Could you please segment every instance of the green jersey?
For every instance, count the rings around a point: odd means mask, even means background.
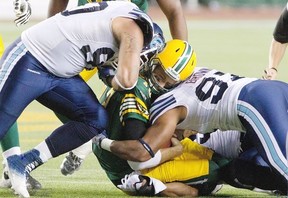
[[[139,8],[141,10],[145,12],[147,12],[148,7],[148,3],[147,0],[131,0],[132,3],[136,4]],[[83,5],[87,3],[96,2],[101,2],[102,0],[78,0],[78,5]],[[105,1],[110,1],[108,0],[103,0]]]
[[[121,132],[123,125],[127,119],[137,119],[144,122],[148,124],[149,118],[148,108],[150,107],[150,92],[147,83],[143,79],[139,78],[136,86],[133,90],[129,91],[117,92],[111,94],[111,90],[106,89],[106,95],[112,94],[107,99],[104,94],[104,97],[101,97],[100,102],[106,100],[103,102],[109,104],[105,105],[108,112],[109,118],[109,124],[107,134],[110,139],[118,140],[122,140]],[[129,174],[133,171],[128,164],[127,161],[120,158],[110,152],[103,150],[99,148],[93,144],[93,151],[97,158],[101,166],[105,171],[109,179],[114,183],[121,180],[126,174]],[[141,10],[146,12],[148,8],[148,4],[147,0],[131,0],[131,2],[137,5]],[[103,0],[78,0],[78,6],[93,2],[100,2]]]
[[[149,119],[149,114],[148,110],[150,107],[150,91],[147,82],[140,77],[137,84],[135,88],[129,91],[115,92],[106,98],[104,105],[105,106],[109,116],[109,123],[107,131],[108,138],[115,140],[123,140],[124,138],[122,133],[123,127],[126,120],[131,119],[136,119],[142,121],[148,125]],[[102,168],[105,170],[108,177],[114,184],[118,182],[127,174],[129,174],[133,171],[128,164],[126,160],[121,159],[112,153],[105,150],[101,149],[96,145],[93,144],[93,151],[97,158]]]

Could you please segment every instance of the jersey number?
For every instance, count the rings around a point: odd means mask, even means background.
[[[214,94],[211,101],[211,104],[217,104],[221,99],[225,91],[228,87],[228,86],[227,82],[217,79],[214,77],[207,77],[209,78],[204,78],[200,85],[196,87],[196,94],[198,98],[200,101],[204,101],[212,96],[212,92],[216,94]],[[239,76],[231,75],[231,80],[234,81],[240,78]],[[214,74],[217,75],[221,76],[225,73],[219,72],[218,72]],[[215,90],[217,90],[216,93],[215,92]],[[208,91],[207,89],[208,86]]]
[[[112,49],[104,47],[102,48],[97,49],[96,51],[92,53],[89,45],[88,45],[81,47],[81,50],[84,55],[85,59],[87,63],[85,69],[90,70],[94,68],[96,66],[98,66],[102,64],[108,60],[113,56],[115,52]],[[88,6],[90,7],[85,6],[81,6],[75,9],[70,10],[66,10],[61,13],[64,16],[69,16],[77,14],[95,12],[103,10],[108,7],[108,6],[107,2],[102,2],[97,4],[96,4],[93,6]]]
[[[98,49],[93,53],[92,53],[89,45],[88,45],[81,47],[81,50],[84,55],[85,59],[87,63],[87,64],[85,67],[85,69],[90,70],[94,68],[96,66],[100,66],[104,63],[111,58],[112,58],[115,53],[112,49],[105,47],[100,48]]]

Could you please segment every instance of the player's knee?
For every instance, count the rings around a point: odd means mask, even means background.
[[[92,131],[96,136],[99,132],[100,133],[105,129],[107,128],[108,122],[108,114],[104,107],[100,105],[99,106],[95,108],[91,116],[89,116],[89,124],[92,128],[91,132]]]

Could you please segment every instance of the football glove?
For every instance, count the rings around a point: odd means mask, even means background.
[[[31,8],[30,4],[28,0],[14,0],[13,2],[14,8],[14,12],[16,16],[16,19],[14,21],[17,27],[20,27],[18,26],[22,25],[26,24],[29,20],[31,16]]]
[[[97,67],[98,71],[98,75],[99,77],[103,82],[106,86],[111,87],[112,87],[111,80],[112,82],[112,78],[116,75],[116,67],[111,64],[107,65],[105,65],[99,66]]]
[[[100,133],[97,135],[93,137],[92,142],[93,143],[97,145],[97,147],[101,148],[101,143],[103,139],[107,138],[107,135],[105,130],[101,133]]]

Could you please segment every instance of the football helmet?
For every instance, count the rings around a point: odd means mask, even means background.
[[[144,72],[145,74],[145,66],[149,61],[155,54],[158,51],[162,49],[162,48],[165,44],[165,39],[163,35],[163,32],[159,25],[158,25],[155,23],[153,23],[154,34],[152,39],[150,43],[144,48],[143,49],[140,55],[140,72],[141,76]]]
[[[182,40],[174,39],[175,40],[168,41],[162,49],[162,50],[155,54],[151,59],[147,65],[147,74],[145,75],[153,94],[160,94],[168,91],[181,82],[185,80],[190,76],[191,76],[197,63],[196,53],[192,47],[188,42]],[[167,75],[176,82],[175,86],[168,88],[161,87],[156,80],[153,75],[153,71],[157,66],[161,66]]]

